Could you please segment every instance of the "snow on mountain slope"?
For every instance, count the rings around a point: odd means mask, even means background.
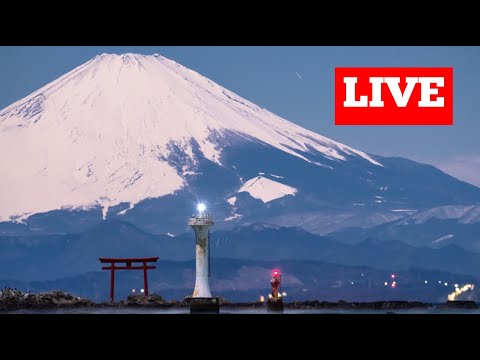
[[[269,145],[307,161],[305,153],[319,152],[329,159],[344,161],[347,155],[354,156],[379,166],[383,166],[366,154],[302,128],[244,99],[197,73],[159,55],[148,56],[133,54],[113,55],[103,53],[28,96],[0,111],[0,166],[7,170],[0,180],[0,221],[21,220],[33,214],[59,209],[102,207],[105,217],[109,207],[122,203],[130,203],[130,207],[146,198],[155,198],[170,194],[186,186],[184,174],[191,173],[189,165],[197,162],[194,146],[198,147],[204,157],[221,165],[222,146],[220,139],[233,134],[246,141],[256,141]],[[186,159],[182,169],[168,161],[174,147],[182,151]]]
[[[260,200],[265,203],[269,202],[276,199],[289,195],[296,195],[297,189],[280,183],[260,176],[254,178],[249,180],[240,188],[238,192],[247,192],[253,197]]]
[[[477,206],[472,206],[468,211],[464,213],[462,217],[457,221],[460,223],[467,224],[471,224],[480,222],[480,205],[475,205]]]
[[[456,219],[459,223],[470,224],[480,221],[480,205],[451,205],[449,206],[445,206],[432,208],[407,217],[397,222],[396,225],[423,224],[432,219]]]
[[[432,244],[436,244],[449,239],[453,238],[454,236],[453,234],[449,234],[447,235],[446,235],[434,240],[433,242],[432,240]]]

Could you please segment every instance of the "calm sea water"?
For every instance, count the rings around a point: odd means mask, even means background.
[[[87,308],[81,308],[77,309],[36,310],[20,310],[7,312],[2,314],[190,314],[189,308],[173,309],[153,309],[115,308],[103,308],[99,309]],[[295,310],[285,309],[284,315],[307,314],[385,314],[389,313],[402,314],[480,314],[480,309],[442,309],[432,308],[430,309],[394,310],[330,310],[326,309],[312,310]],[[221,309],[219,314],[244,314],[249,315],[262,314],[266,314],[265,309]]]

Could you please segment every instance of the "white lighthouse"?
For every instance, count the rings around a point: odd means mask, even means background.
[[[209,244],[210,238],[210,228],[214,223],[213,216],[206,211],[206,206],[200,202],[197,207],[197,214],[192,216],[188,221],[188,225],[192,227],[196,236],[196,276],[195,285],[192,298],[212,298],[212,297],[209,285],[210,265],[210,248]]]

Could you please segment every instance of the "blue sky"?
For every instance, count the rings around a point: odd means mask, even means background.
[[[387,156],[400,156],[435,165],[457,177],[480,186],[480,120],[477,115],[480,102],[480,92],[477,88],[480,83],[480,47],[269,47],[192,47],[186,46],[153,47],[0,47],[0,110],[98,54],[131,52],[146,54],[158,53],[195,70],[249,100],[295,123],[333,139],[370,153]],[[334,69],[338,66],[452,66],[454,70],[454,126],[364,126],[335,126],[333,115]]]

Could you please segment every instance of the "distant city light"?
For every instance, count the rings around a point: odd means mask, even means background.
[[[264,295],[260,296],[260,302],[264,302],[265,300],[264,296],[262,296]]]
[[[453,285],[456,287],[454,288],[458,288],[459,285],[457,283]]]
[[[392,282],[391,287],[394,288],[396,287],[396,282]]]
[[[283,291],[282,296],[286,297],[284,296],[287,296],[287,294],[288,293],[284,292]]]
[[[439,285],[440,284],[443,282],[439,281]]]
[[[200,212],[204,212],[206,209],[206,205],[202,203],[199,203],[197,206],[197,210]]]
[[[467,284],[461,287],[456,287],[455,291],[449,294],[448,296],[448,300],[450,301],[454,301],[456,297],[458,297],[460,294],[469,290],[473,290],[474,286],[473,284]],[[457,283],[456,285],[458,285]]]
[[[134,289],[132,289],[132,293],[135,293],[137,291]]]
[[[354,285],[354,282],[352,280],[351,285]]]
[[[425,284],[428,284],[428,282],[429,281],[425,280]]]
[[[143,288],[139,291],[142,293],[144,293],[145,290]]]
[[[383,285],[388,286],[388,283],[386,282],[383,283],[385,284]]]
[[[448,286],[448,283],[446,282],[443,284],[446,286]]]
[[[364,275],[362,272],[361,276],[363,277]]]
[[[395,279],[395,274],[391,274],[391,278],[394,279]]]

